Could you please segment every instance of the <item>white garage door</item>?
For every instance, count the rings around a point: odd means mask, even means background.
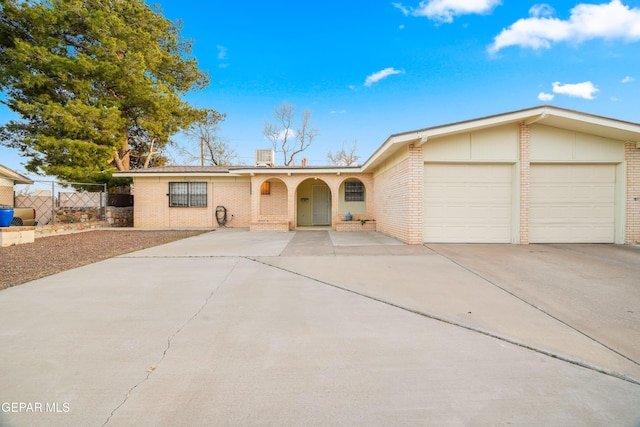
[[[459,243],[511,243],[512,189],[512,165],[492,164],[426,164],[424,171],[424,212],[423,241],[428,242]]]
[[[615,207],[615,165],[583,165],[532,165],[530,179],[530,208],[529,239],[530,243],[614,243]]]

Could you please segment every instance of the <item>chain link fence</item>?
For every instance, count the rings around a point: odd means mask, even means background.
[[[34,185],[15,185],[14,207],[31,208],[36,209],[36,220],[39,225],[51,225],[106,221],[106,210],[108,197],[105,184],[99,184],[34,180]],[[73,191],[73,185],[81,185],[86,188],[95,189],[95,191]]]

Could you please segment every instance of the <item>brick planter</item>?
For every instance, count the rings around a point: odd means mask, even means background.
[[[371,231],[376,231],[376,221],[367,221],[363,224],[360,220],[353,220],[351,221],[340,221],[336,223],[336,231],[352,232]]]

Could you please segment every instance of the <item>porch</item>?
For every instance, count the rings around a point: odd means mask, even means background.
[[[250,231],[283,231],[308,229],[317,230],[356,231],[376,231],[376,223],[373,217],[373,180],[371,175],[335,173],[315,173],[305,170],[305,174],[276,173],[266,170],[264,174],[254,174],[251,179],[251,196],[252,212],[250,226]],[[348,216],[352,217],[350,221],[345,220]]]

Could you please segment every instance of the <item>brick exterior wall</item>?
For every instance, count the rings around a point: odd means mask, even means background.
[[[627,188],[626,193],[627,197],[626,204],[626,219],[625,244],[636,244],[640,243],[640,148],[636,148],[636,143],[625,143],[626,174]]]
[[[337,222],[336,227],[336,231],[352,232],[371,231],[376,231],[376,221],[368,221],[364,223],[358,220],[352,220],[350,221],[341,221]]]
[[[422,244],[423,183],[424,165],[421,147],[409,146],[406,151],[390,159],[379,167],[374,177],[375,181],[375,195],[377,202],[375,210],[375,217],[377,224],[377,230],[409,244]]]
[[[248,177],[224,179],[219,177],[195,178],[136,178],[134,186],[135,200],[134,227],[216,227],[215,210],[217,206],[226,206],[228,214],[228,227],[248,227],[252,230],[267,230],[286,231],[298,227],[298,187],[306,180],[312,179],[327,185],[331,192],[331,228],[345,230],[376,230],[410,244],[423,244],[423,224],[424,164],[422,148],[410,145],[385,161],[373,174],[335,173],[314,173],[313,168],[303,174],[261,173]],[[625,244],[640,244],[640,148],[636,148],[636,143],[625,143],[626,180],[626,211]],[[521,244],[529,244],[530,174],[530,127],[521,122],[519,130],[519,240]],[[179,181],[208,181],[208,206],[204,208],[168,208],[168,182]],[[339,212],[341,186],[347,179],[359,179],[365,186],[365,212],[353,216],[354,221],[350,223],[344,222],[344,212]],[[260,187],[267,179],[271,184],[271,195],[260,195]],[[0,186],[0,196],[7,193],[11,198],[8,204],[12,204],[13,189],[3,192]],[[358,219],[372,220],[364,227],[360,226]]]
[[[298,226],[297,221],[297,215],[298,201],[296,197],[298,186],[308,179],[314,179],[327,185],[331,192],[331,226],[335,231],[337,223],[345,216],[339,214],[339,208],[340,186],[348,179],[356,178],[365,185],[365,197],[366,213],[358,216],[368,219],[373,219],[375,197],[373,187],[373,178],[371,174],[335,173],[331,174],[325,173],[314,174],[311,169],[308,174],[275,174],[271,175],[265,174],[255,175],[251,180],[252,191],[251,204],[251,231],[275,230],[280,231],[286,226],[290,229],[294,229]],[[267,196],[260,195],[260,187],[264,181],[271,181],[271,194]]]
[[[519,139],[520,177],[520,209],[519,213],[520,229],[519,238],[520,236],[520,244],[529,244],[529,206],[530,184],[530,130],[529,126],[522,122],[519,129]]]
[[[422,147],[416,147],[410,144],[409,149],[409,161],[408,165],[409,171],[408,191],[410,194],[408,206],[409,228],[406,243],[411,244],[423,244],[423,212],[424,208],[423,204],[424,186],[424,160],[422,151]]]
[[[13,207],[14,205],[14,190],[13,185],[9,186],[1,185],[3,183],[0,183],[0,205],[10,206]]]
[[[198,177],[136,178],[133,187],[135,197],[134,227],[173,227],[177,228],[218,227],[215,217],[216,206],[224,206],[227,210],[228,222],[226,227],[247,228],[254,230],[273,230],[282,231],[295,228],[297,224],[297,210],[296,189],[304,180],[317,178],[331,189],[332,229],[342,218],[338,211],[340,187],[346,179],[358,178],[365,186],[365,195],[366,213],[357,216],[373,220],[374,202],[373,178],[371,174],[321,174],[313,175],[310,170],[309,174],[300,175],[276,174],[272,175],[262,174],[244,179],[233,179],[226,181],[220,178]],[[167,195],[170,181],[208,182],[208,203],[206,208],[169,208]],[[260,186],[267,180],[271,182],[271,195],[260,195]]]
[[[227,227],[249,227],[250,219],[250,181],[214,181],[209,178],[195,177],[191,179],[166,177],[162,179],[136,179],[133,188],[135,197],[134,216],[134,227],[208,228],[218,227],[215,215],[216,206],[224,206],[227,210]],[[168,201],[169,183],[177,181],[207,182],[207,207],[195,208],[169,207]]]
[[[286,184],[280,180],[275,180],[270,182],[270,195],[265,195],[260,194],[260,205],[259,209],[260,215],[271,216],[286,216],[288,213],[288,190]]]
[[[217,206],[224,206],[227,210],[228,223],[225,226],[233,228],[248,228],[251,220],[251,202],[250,197],[251,183],[248,181],[233,182],[217,181],[212,183],[213,189],[211,209],[214,211],[213,227],[218,227],[215,217],[215,210]]]

